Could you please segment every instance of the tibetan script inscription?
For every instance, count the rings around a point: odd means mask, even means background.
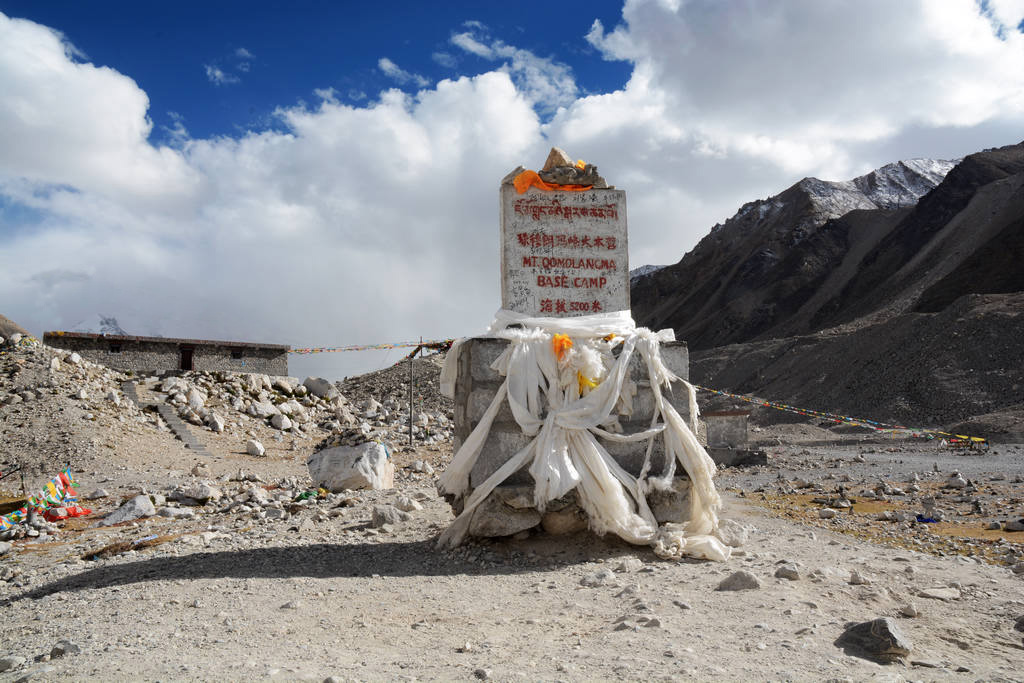
[[[501,189],[502,255],[502,307],[529,315],[552,317],[575,316],[629,309],[629,288],[625,191],[613,189],[596,189],[580,192],[544,191],[533,187],[523,194],[518,194],[513,186],[504,184]]]

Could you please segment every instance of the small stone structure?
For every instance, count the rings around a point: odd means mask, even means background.
[[[749,411],[739,410],[724,410],[703,413],[702,417],[706,423],[707,433],[707,451],[717,465],[739,466],[767,464],[767,455],[763,450],[748,450],[748,427]]]
[[[213,371],[229,371],[266,374],[273,376],[287,376],[290,346],[247,342],[111,335],[56,331],[44,332],[44,343],[52,347],[78,352],[82,357],[114,369],[139,373],[156,373],[180,370]]]
[[[746,447],[748,440],[748,424],[749,412],[740,410],[722,410],[724,411],[705,412],[702,416],[706,422],[707,432],[707,447],[712,448],[741,448]]]

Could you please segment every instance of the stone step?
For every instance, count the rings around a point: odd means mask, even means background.
[[[207,456],[211,455],[202,442],[198,440],[185,423],[170,406],[165,403],[157,404],[157,411],[178,439],[182,441],[185,447],[197,453],[198,455]]]

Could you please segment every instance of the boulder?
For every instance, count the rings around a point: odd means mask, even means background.
[[[376,442],[366,442],[355,446],[338,446],[321,450],[312,454],[307,461],[307,467],[314,484],[334,493],[347,489],[393,489],[395,468],[384,445]]]
[[[273,404],[268,401],[254,401],[250,406],[248,411],[251,416],[261,418],[266,418],[280,414],[279,409]]]
[[[99,522],[98,526],[108,526],[144,517],[149,517],[156,514],[156,509],[148,495],[138,495],[123,504],[115,511]]]
[[[272,416],[270,420],[271,426],[279,430],[289,430],[292,426],[292,421],[284,414],[279,413]]]
[[[725,519],[719,520],[719,526],[716,535],[725,545],[735,548],[739,548],[745,545],[748,540],[748,530],[741,524],[733,520]]]
[[[225,419],[215,412],[210,412],[206,419],[206,423],[212,431],[219,433],[223,432],[226,426]]]
[[[884,663],[893,662],[908,656],[912,648],[912,644],[900,630],[897,624],[893,619],[886,617],[866,622],[850,624],[841,636],[836,640],[835,645],[843,648],[848,653]]]
[[[510,536],[532,528],[541,523],[542,516],[537,510],[531,507],[521,508],[514,507],[506,503],[504,499],[506,492],[499,488],[489,495],[477,508],[474,512],[469,527],[469,534],[478,537],[493,537]]]
[[[409,513],[402,511],[391,505],[379,505],[374,507],[372,513],[371,526],[378,529],[386,524],[394,525],[411,519]]]
[[[304,380],[303,384],[311,394],[320,398],[328,399],[332,399],[340,395],[336,387],[329,381],[325,379],[317,377],[308,377]]]
[[[756,589],[761,587],[761,582],[757,577],[748,571],[740,570],[721,581],[715,590],[718,591],[732,591]]]
[[[195,388],[191,388],[188,392],[186,397],[189,408],[193,411],[198,411],[205,406],[205,398],[199,390]]]
[[[257,440],[251,439],[246,442],[246,451],[249,455],[258,456],[263,456],[265,453],[265,447]]]
[[[294,388],[290,380],[285,377],[275,377],[272,381],[272,388],[281,393],[289,396],[293,394]]]

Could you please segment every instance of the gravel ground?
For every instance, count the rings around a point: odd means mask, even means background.
[[[396,488],[290,502],[279,519],[221,504],[193,507],[191,518],[150,517],[110,527],[91,526],[125,499],[144,491],[159,496],[204,480],[231,494],[252,486],[289,497],[309,484],[303,464],[314,439],[274,442],[265,457],[248,456],[238,443],[249,434],[202,434],[211,455],[201,461],[147,415],[66,397],[70,384],[37,400],[35,414],[52,415],[67,441],[39,441],[38,450],[59,449],[53,460],[73,457],[82,493],[103,486],[110,495],[87,503],[97,514],[63,524],[44,540],[18,539],[0,558],[0,670],[0,682],[22,680],[471,680],[720,679],[739,680],[1024,680],[1024,642],[1014,623],[1024,615],[1024,574],[1013,574],[1013,532],[991,545],[1009,552],[964,554],[926,545],[901,547],[887,536],[915,537],[925,525],[859,520],[860,491],[888,479],[905,488],[915,473],[922,491],[959,470],[982,497],[998,486],[1007,506],[1019,498],[1019,447],[1003,446],[981,458],[920,449],[912,444],[853,444],[840,448],[794,444],[770,449],[769,467],[752,471],[724,470],[719,480],[727,506],[723,517],[736,521],[748,537],[728,563],[659,561],[649,550],[587,533],[475,542],[448,553],[435,550],[434,540],[452,519],[450,508],[434,494],[435,476],[413,466],[420,459],[441,471],[451,454],[445,445],[422,446],[396,456]],[[847,624],[889,616],[912,646],[907,658],[882,665],[836,643]],[[0,409],[5,448],[43,438],[46,421],[37,422],[18,404]],[[848,517],[820,520],[813,498],[832,496],[841,484],[855,501]],[[420,501],[403,520],[377,526],[373,511],[383,504],[405,505],[403,498]],[[715,590],[723,580],[741,569],[753,574],[759,586],[739,591]],[[1020,508],[1006,507],[1006,513],[966,519],[972,529]],[[967,503],[940,502],[953,518]],[[760,436],[792,438],[792,425]]]

